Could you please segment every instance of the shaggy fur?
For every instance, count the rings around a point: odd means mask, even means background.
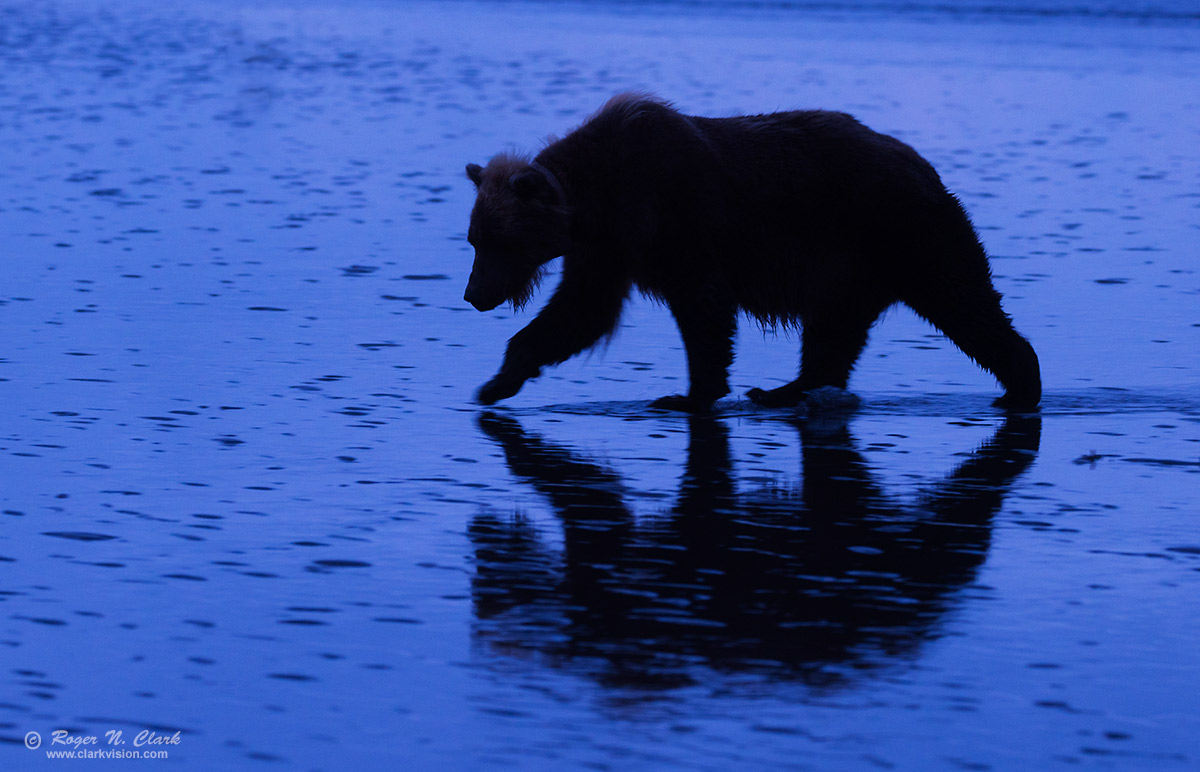
[[[800,377],[781,388],[750,391],[753,401],[771,406],[796,404],[808,390],[824,386],[844,387],[874,322],[889,306],[902,301],[935,326],[1007,389],[999,404],[1024,409],[1036,407],[1042,389],[1036,352],[1013,328],[992,285],[987,256],[963,208],[927,162],[905,143],[868,129],[849,115],[821,110],[726,118],[687,116],[651,96],[628,94],[616,97],[571,134],[548,145],[533,161],[510,154],[498,155],[484,168],[471,163],[466,172],[479,189],[468,236],[477,253],[464,299],[483,311],[508,301],[519,307],[530,298],[545,262],[563,255],[562,281],[542,311],[510,340],[501,370],[476,395],[485,405],[514,395],[526,380],[590,347],[614,331],[625,299],[634,288],[666,304],[674,315],[687,352],[690,393],[658,400],[658,406],[701,411],[727,392],[737,313],[746,312],[766,325],[797,324],[803,332]]]

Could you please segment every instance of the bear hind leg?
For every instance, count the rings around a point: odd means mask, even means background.
[[[785,407],[798,405],[808,391],[823,387],[846,388],[852,370],[866,344],[870,327],[879,314],[875,313],[855,319],[845,318],[822,320],[806,320],[802,322],[802,344],[800,374],[798,378],[783,386],[769,390],[754,388],[747,392],[747,397],[754,403],[767,407]]]
[[[733,357],[733,337],[736,331],[736,315],[730,303],[715,303],[696,305],[693,299],[668,301],[679,328],[686,352],[689,378],[689,392],[685,395],[669,395],[653,400],[650,408],[695,413],[708,412],[714,401],[728,394],[728,373]]]
[[[1041,395],[1040,365],[1036,352],[1026,339],[1016,331],[1000,303],[1000,296],[989,284],[985,291],[975,292],[949,291],[936,295],[925,294],[905,301],[913,310],[940,330],[959,348],[981,367],[995,377],[1007,391],[995,401],[996,405],[1011,409],[1034,409],[1039,402]]]

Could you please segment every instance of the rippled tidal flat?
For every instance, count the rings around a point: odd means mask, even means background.
[[[152,3],[67,0],[0,5],[0,770],[55,768],[53,733],[97,738],[99,750],[133,750],[137,735],[172,739],[165,759],[107,763],[199,769],[614,770],[1189,770],[1200,764],[1200,355],[1200,27],[1192,20],[1007,17],[669,7],[441,3]],[[722,115],[800,107],[842,109],[912,144],[936,165],[980,227],[1007,310],[1040,353],[1046,391],[1040,414],[1007,416],[990,405],[997,386],[933,330],[901,308],[880,320],[850,385],[862,404],[761,411],[740,398],[749,387],[779,385],[794,376],[798,336],[741,323],[731,396],[706,418],[651,411],[649,401],[685,387],[682,345],[666,310],[636,298],[610,346],[554,369],[493,410],[470,401],[529,314],[477,313],[460,299],[472,256],[464,236],[473,193],[462,165],[568,132],[615,91],[649,89],[692,113]]]

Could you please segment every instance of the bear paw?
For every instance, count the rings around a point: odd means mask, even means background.
[[[676,411],[694,414],[710,412],[713,402],[682,395],[668,395],[652,401],[649,406],[651,409]]]
[[[1001,408],[1009,412],[1032,412],[1037,411],[1040,399],[1032,396],[1015,394],[1010,390],[1000,397],[996,398],[992,403],[993,406]]]
[[[498,374],[480,388],[476,394],[475,401],[482,405],[491,405],[498,401],[508,398],[517,394],[523,385],[524,379],[507,375],[502,372]]]
[[[798,405],[804,395],[803,391],[799,391],[789,385],[771,390],[765,390],[758,388],[753,388],[748,391],[746,396],[751,402],[764,407],[792,407]]]

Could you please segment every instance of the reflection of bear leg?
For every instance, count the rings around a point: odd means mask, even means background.
[[[1041,395],[1040,369],[1037,355],[1031,345],[1013,327],[1010,319],[1001,307],[999,296],[986,280],[977,278],[971,282],[963,282],[951,287],[943,286],[937,293],[926,289],[911,297],[905,297],[905,302],[924,318],[940,330],[958,347],[984,369],[996,377],[1006,390],[1005,395],[996,401],[997,405],[1028,410],[1037,406]]]
[[[805,392],[825,386],[845,388],[852,370],[866,343],[870,327],[876,317],[872,315],[856,319],[849,317],[811,319],[803,322],[800,376],[782,387],[770,390],[752,389],[746,394],[751,401],[767,407],[795,406],[803,399]]]
[[[688,395],[672,395],[653,401],[652,407],[693,412],[708,409],[714,401],[729,393],[728,372],[733,358],[732,339],[736,329],[736,315],[732,310],[695,307],[693,298],[683,302],[671,304],[671,309],[680,331],[686,351],[690,385]]]

